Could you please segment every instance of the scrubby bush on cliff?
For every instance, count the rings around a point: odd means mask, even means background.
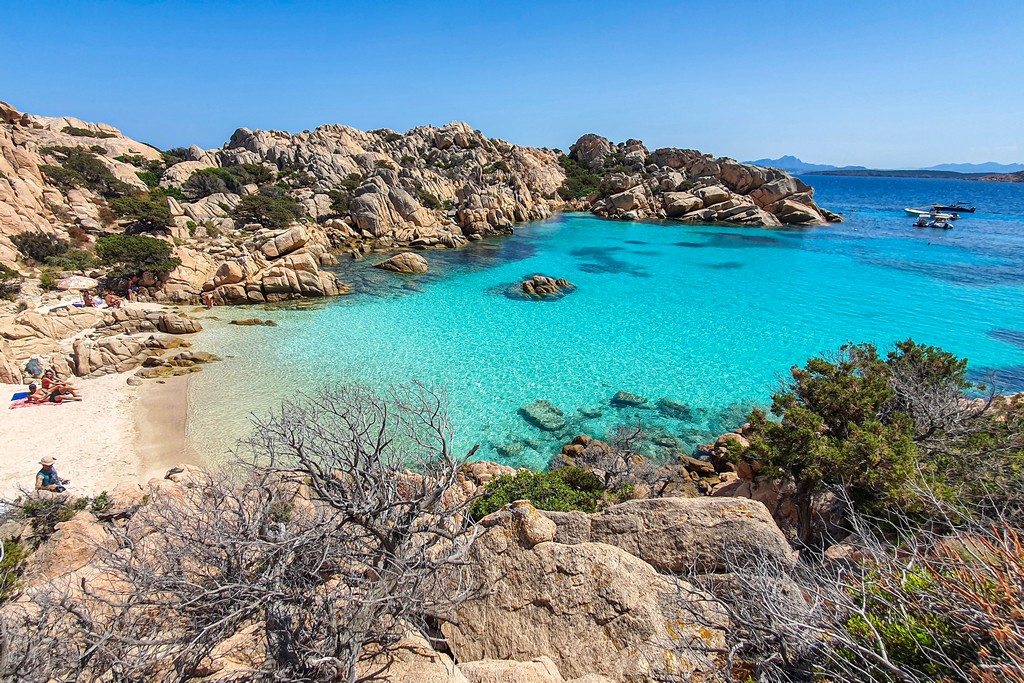
[[[472,541],[458,478],[464,459],[450,450],[452,441],[444,394],[425,387],[394,388],[383,395],[359,388],[332,389],[283,406],[281,411],[260,422],[229,471],[191,474],[188,484],[141,507],[129,527],[109,528],[113,542],[92,562],[108,578],[35,593],[23,610],[0,615],[12,644],[10,661],[26,680],[186,680],[207,675],[215,648],[240,633],[252,658],[244,680],[275,681],[376,681],[403,637],[412,629],[430,638],[468,595],[463,588],[466,545]]]
[[[101,263],[108,268],[108,276],[117,278],[134,276],[147,271],[159,274],[168,272],[180,265],[181,261],[176,257],[171,256],[172,245],[165,241],[145,235],[117,235],[97,239],[97,255]]]
[[[529,499],[537,509],[553,511],[565,511],[578,510],[589,512],[597,510],[605,494],[604,482],[588,470],[577,467],[565,467],[551,472],[535,472],[524,470],[512,475],[502,475],[488,483],[482,496],[474,502],[471,508],[471,515],[478,520],[516,500]]]
[[[87,270],[96,266],[98,262],[94,254],[87,250],[81,249],[71,249],[59,256],[47,258],[47,264],[64,270],[75,271],[82,271]]]
[[[282,191],[279,196],[269,196],[272,190],[280,188],[262,188],[260,194],[244,196],[231,212],[232,217],[241,224],[258,223],[268,228],[284,228],[304,215],[303,209],[293,198]]]
[[[275,176],[273,172],[261,165],[248,163],[230,167],[213,167],[196,170],[184,185],[184,192],[190,199],[195,200],[217,193],[231,193],[240,194],[245,186],[251,184],[264,185],[273,181]]]
[[[11,236],[11,241],[23,256],[37,263],[45,263],[48,259],[61,256],[68,251],[69,243],[55,234],[39,231],[35,232],[26,232]]]
[[[853,503],[855,511],[874,514],[896,511],[925,520],[932,514],[927,505],[933,496],[951,503],[959,500],[981,504],[997,488],[1010,499],[1002,501],[1016,511],[1024,510],[1024,498],[1005,484],[1011,478],[1021,484],[1020,418],[1007,419],[986,400],[979,399],[970,392],[980,389],[966,380],[966,362],[942,350],[906,340],[883,358],[870,344],[844,346],[835,356],[811,359],[804,368],[793,368],[791,381],[773,396],[772,411],[778,422],[756,409],[750,417],[753,433],[749,451],[741,456],[762,461],[769,473],[793,484],[800,539],[805,544],[816,540],[810,510],[815,495],[838,486]]]
[[[22,282],[22,278],[20,274],[7,266],[0,264],[0,298],[5,299],[13,299],[21,290]]]
[[[40,154],[52,156],[60,161],[60,166],[45,164],[39,166],[39,170],[53,182],[66,190],[75,187],[84,187],[105,197],[115,197],[134,192],[133,188],[115,177],[108,167],[93,154],[82,149],[62,146],[40,148]]]
[[[171,221],[171,216],[165,198],[154,198],[147,194],[141,194],[135,196],[114,198],[109,203],[110,207],[116,216],[126,219],[126,233],[133,234],[166,230]]]
[[[566,172],[566,178],[563,184],[557,191],[561,199],[568,200],[585,197],[598,191],[601,179],[599,175],[592,172],[585,166],[580,164],[567,155],[561,155],[558,162]]]
[[[65,126],[61,132],[74,136],[80,137],[105,138],[118,137],[113,133],[102,131],[96,131],[88,129],[70,126]]]

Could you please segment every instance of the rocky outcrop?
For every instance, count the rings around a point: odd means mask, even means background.
[[[681,591],[676,579],[659,574],[646,562],[616,547],[601,543],[584,542],[572,545],[555,542],[556,525],[523,500],[481,520],[485,532],[470,548],[474,579],[487,591],[457,608],[457,626],[446,627],[446,634],[458,660],[503,659],[529,661],[542,657],[550,658],[562,676],[572,678],[598,673],[616,681],[650,680],[656,675],[699,676],[709,674],[713,660],[688,656],[686,646],[702,644],[709,650],[724,646],[725,612],[715,608],[713,600],[699,600],[700,591],[687,586]]]
[[[522,293],[529,298],[536,299],[541,299],[545,298],[552,299],[559,298],[575,291],[577,286],[562,278],[554,278],[542,275],[534,275],[520,283],[519,287]]]
[[[31,358],[37,358],[40,371],[52,368],[61,376],[93,377],[116,372],[127,372],[140,366],[149,358],[182,345],[177,336],[192,334],[202,329],[197,320],[161,311],[148,311],[136,308],[112,309],[79,308],[68,306],[43,314],[31,311],[0,319],[0,382],[19,384],[33,376],[26,367]]]
[[[663,148],[650,152],[636,139],[617,145],[599,136],[589,134],[582,137],[570,149],[571,158],[601,176],[601,192],[585,201],[594,214],[606,217],[633,220],[648,218],[669,219],[700,223],[720,222],[768,227],[784,225],[818,225],[842,219],[817,206],[813,200],[813,189],[784,171],[741,163],[729,158],[718,158],[690,149]]]
[[[382,262],[375,264],[375,267],[393,272],[405,274],[420,274],[428,272],[429,268],[427,260],[422,256],[418,254],[410,252],[403,252],[389,258]]]

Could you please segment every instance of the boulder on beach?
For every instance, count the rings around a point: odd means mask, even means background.
[[[546,431],[559,431],[567,427],[563,412],[547,400],[540,399],[520,407],[519,411],[523,418],[535,426]]]
[[[405,274],[420,274],[428,272],[429,268],[428,263],[422,255],[411,252],[403,252],[389,258],[382,262],[374,265],[375,267],[394,272]]]

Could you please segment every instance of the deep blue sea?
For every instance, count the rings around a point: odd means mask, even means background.
[[[884,348],[908,337],[969,357],[972,374],[1007,391],[1024,390],[1024,185],[960,181],[810,176],[819,204],[844,215],[846,223],[790,230],[607,221],[576,213],[518,227],[514,236],[478,243],[460,251],[426,252],[432,271],[425,276],[401,276],[369,267],[378,255],[337,268],[339,279],[353,284],[355,294],[313,306],[213,312],[219,316],[271,318],[278,327],[239,327],[209,322],[200,346],[226,357],[194,377],[190,390],[189,438],[197,451],[219,458],[248,430],[248,417],[318,384],[352,382],[380,386],[417,380],[443,384],[449,391],[452,415],[462,446],[481,444],[480,456],[518,466],[544,468],[568,436],[582,432],[603,438],[619,424],[644,423],[652,455],[669,457],[738,424],[752,405],[764,405],[790,367],[847,342],[873,342]],[[903,207],[966,200],[978,206],[947,231],[914,228]],[[574,294],[549,302],[515,300],[504,294],[508,286],[535,273],[565,278],[579,286]],[[561,409],[569,426],[559,435],[528,425],[517,409],[540,398]],[[608,403],[619,389],[649,398],[642,408],[615,408]],[[655,405],[664,396],[691,407],[688,419],[665,416]]]

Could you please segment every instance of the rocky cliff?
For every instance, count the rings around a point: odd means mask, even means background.
[[[766,226],[818,224],[839,218],[815,204],[812,188],[786,173],[683,149],[666,148],[650,151],[637,139],[618,144],[591,133],[580,138],[565,156],[557,150],[529,148],[487,137],[464,123],[419,127],[403,133],[382,129],[366,132],[335,124],[299,133],[238,129],[220,149],[203,150],[195,146],[164,152],[126,137],[113,127],[73,119],[31,116],[0,102],[0,263],[31,277],[40,270],[11,240],[24,233],[50,234],[88,252],[102,235],[145,232],[172,241],[181,264],[172,272],[143,275],[141,296],[159,301],[192,302],[206,292],[218,303],[250,303],[311,296],[331,296],[348,291],[325,266],[335,265],[337,252],[360,257],[369,250],[455,248],[482,237],[509,234],[516,223],[543,218],[565,209],[593,211],[596,215],[629,220],[656,218]]]

